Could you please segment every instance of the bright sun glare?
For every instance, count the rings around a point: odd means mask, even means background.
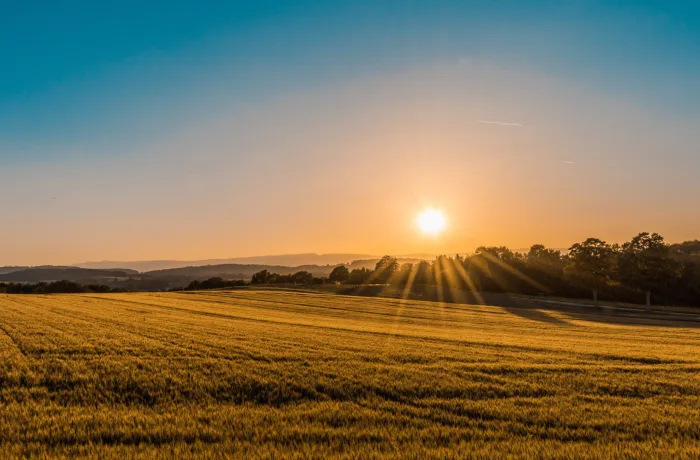
[[[425,209],[418,217],[418,225],[421,231],[428,234],[436,235],[443,231],[446,223],[444,215],[440,210],[432,209]]]

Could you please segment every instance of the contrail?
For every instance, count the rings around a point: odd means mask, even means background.
[[[495,124],[497,125],[508,126],[512,126],[523,127],[523,125],[519,123],[502,122],[496,121],[481,120],[477,120],[477,123]]]
[[[569,164],[575,164],[575,162],[573,161],[568,161],[562,160],[562,163]]]

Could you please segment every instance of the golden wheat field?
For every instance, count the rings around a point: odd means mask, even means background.
[[[608,316],[598,313],[461,305],[276,290],[237,290],[190,293],[97,294],[40,296],[0,295],[0,452],[4,458],[22,456],[85,456],[98,458],[171,457],[463,457],[639,457],[698,458],[700,452],[700,323]]]

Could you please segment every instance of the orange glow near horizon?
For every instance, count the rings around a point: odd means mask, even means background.
[[[694,150],[698,140],[697,120],[671,120],[650,109],[644,109],[523,69],[506,69],[485,63],[443,63],[404,69],[280,96],[241,108],[236,106],[191,121],[186,128],[111,156],[71,157],[57,162],[4,164],[0,170],[0,203],[4,211],[0,235],[0,265],[76,264],[87,261],[192,260],[301,253],[379,255],[465,253],[480,246],[503,245],[519,251],[537,243],[560,249],[592,236],[620,244],[642,231],[660,232],[670,243],[696,238],[700,232],[700,219],[694,205],[700,189],[695,172],[700,161]],[[675,162],[662,162],[670,148]],[[646,151],[644,162],[636,155]]]

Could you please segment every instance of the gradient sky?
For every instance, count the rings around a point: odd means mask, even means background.
[[[416,253],[464,252],[486,243],[522,248],[537,242],[560,248],[593,235],[613,242],[626,240],[641,231],[659,231],[671,241],[700,238],[700,5],[697,1],[388,1],[112,2],[0,2],[0,264],[63,264],[93,260],[194,259],[303,252]],[[425,207],[440,207],[448,217],[448,230],[438,238],[419,235],[414,218]]]

